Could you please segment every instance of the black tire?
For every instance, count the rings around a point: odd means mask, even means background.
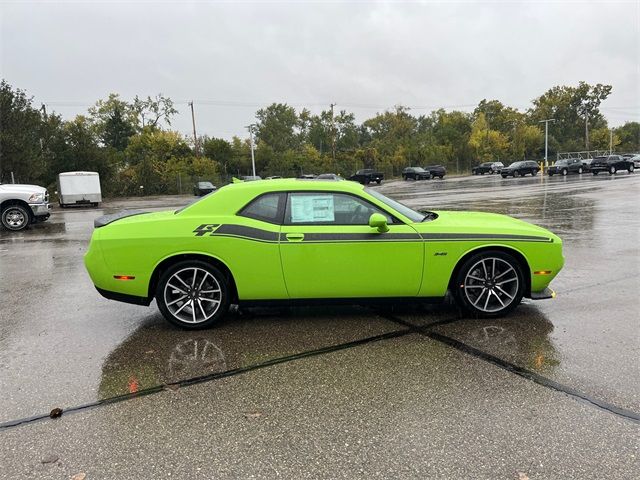
[[[598,171],[594,171],[591,173],[595,176],[597,176],[599,172]]]
[[[489,250],[473,255],[464,262],[458,270],[455,279],[455,295],[460,306],[466,311],[474,317],[491,318],[503,316],[507,314],[515,308],[521,301],[525,292],[525,277],[520,264],[515,257],[502,251],[493,250]],[[498,277],[507,278],[510,274],[517,278],[517,286],[504,287],[513,289],[508,292],[513,298],[502,308],[495,302],[497,310],[486,311],[478,307],[482,303],[482,293],[477,298],[478,306],[474,305],[472,301],[474,293],[478,289],[472,289],[468,284],[467,275],[473,272],[477,273],[478,263],[486,259],[491,266],[491,259],[497,259],[498,268],[503,267],[507,269],[506,264],[513,269],[513,273],[495,276],[490,282],[494,282]],[[487,289],[483,286],[479,286],[483,293]],[[495,294],[487,293],[491,300]],[[508,296],[502,296],[503,300],[508,300]]]
[[[442,181],[444,179],[444,175],[440,175],[439,177]]]
[[[612,165],[609,170],[609,174],[611,175],[616,174],[617,170],[615,166]]]
[[[578,174],[582,174],[583,172],[583,168],[581,167],[579,167],[578,172]]]
[[[538,170],[532,170],[531,174],[533,175],[531,176],[536,176],[538,174]]]
[[[1,217],[1,223],[7,230],[14,231],[19,231],[28,227],[32,220],[30,212],[23,205],[9,205],[2,210]]]
[[[507,177],[507,175],[501,175],[503,179],[506,179]]]
[[[564,170],[563,168],[561,172],[563,176],[567,176],[568,175],[568,171],[566,168]]]
[[[161,274],[155,293],[156,302],[160,311],[167,321],[174,325],[187,330],[196,330],[209,328],[221,320],[228,312],[231,298],[228,278],[220,270],[208,263],[200,260],[186,260],[171,266]],[[196,322],[189,322],[184,320],[179,316],[172,312],[167,304],[167,295],[180,295],[180,293],[164,291],[174,274],[196,268],[200,271],[205,271],[214,278],[219,287],[219,302],[216,310],[209,318]],[[195,308],[194,300],[184,300],[187,305],[177,302],[177,308],[184,308],[187,315],[192,311],[189,302]],[[197,288],[186,294],[188,298],[202,299]],[[216,290],[214,281],[204,283],[204,285],[212,284],[212,291]],[[199,314],[196,308],[196,319]],[[199,310],[204,312],[201,305]],[[210,277],[205,276],[205,280]]]
[[[381,184],[381,180],[376,180],[376,184],[379,185]]]
[[[514,178],[520,176],[520,172],[517,170],[516,169],[513,173]]]
[[[482,175],[483,175],[486,173],[483,171],[479,173]]]
[[[635,172],[634,171],[634,167],[635,168],[633,164],[630,164],[628,168],[628,172],[631,173]]]
[[[554,173],[550,172],[548,173],[550,177],[554,175]]]
[[[402,177],[404,181],[407,181],[408,179],[409,178],[405,175],[402,176],[404,177]]]

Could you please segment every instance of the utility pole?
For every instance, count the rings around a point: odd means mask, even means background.
[[[253,129],[255,126],[255,124],[252,124],[245,127],[246,128],[247,128],[250,134],[251,160],[252,158],[252,176],[256,176],[255,162],[254,149],[253,133]]]
[[[614,130],[610,129],[610,142],[609,155],[613,154],[612,153],[613,139],[613,131]]]
[[[588,121],[588,112],[585,111],[585,148],[588,152],[589,148],[589,140]]]
[[[194,110],[194,106],[193,101],[187,102],[191,109],[192,122],[193,130],[194,144],[194,148],[196,156],[199,156],[199,149],[197,136],[196,131],[195,117]]]
[[[335,169],[336,153],[336,143],[335,134],[334,113],[334,107],[336,106],[335,102],[330,104],[331,112],[331,123],[332,145],[332,156],[334,167]]]
[[[555,119],[547,119],[537,122],[540,123],[545,123],[545,159],[544,157],[545,163],[545,168],[549,167],[548,166],[548,126],[549,122],[555,122]]]

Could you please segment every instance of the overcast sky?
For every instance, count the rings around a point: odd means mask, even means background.
[[[279,2],[131,1],[91,2],[31,1],[1,2],[1,75],[12,85],[26,90],[36,101],[68,118],[85,111],[87,106],[115,91],[125,99],[162,93],[173,98],[179,111],[173,127],[184,133],[190,133],[191,119],[187,101],[194,99],[198,133],[228,138],[246,133],[243,127],[253,121],[255,110],[272,102],[284,102],[318,112],[335,101],[337,108],[355,112],[359,122],[397,104],[410,106],[415,115],[437,108],[471,110],[482,98],[498,99],[511,106],[526,110],[531,100],[556,84],[576,85],[578,81],[613,84],[613,92],[602,108],[612,125],[640,119],[640,2],[399,2]]]

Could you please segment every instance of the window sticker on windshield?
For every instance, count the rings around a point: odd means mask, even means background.
[[[335,221],[333,195],[291,195],[291,223],[321,222],[331,222]]]

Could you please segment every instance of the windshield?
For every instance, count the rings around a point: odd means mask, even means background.
[[[556,161],[555,164],[556,165],[566,165],[568,162],[564,160],[560,161]]]
[[[377,191],[365,187],[364,191],[372,196],[403,215],[408,218],[415,222],[422,222],[427,216],[408,207],[396,201],[385,196]]]
[[[523,165],[523,162],[515,162],[511,164],[510,167],[519,167]]]

